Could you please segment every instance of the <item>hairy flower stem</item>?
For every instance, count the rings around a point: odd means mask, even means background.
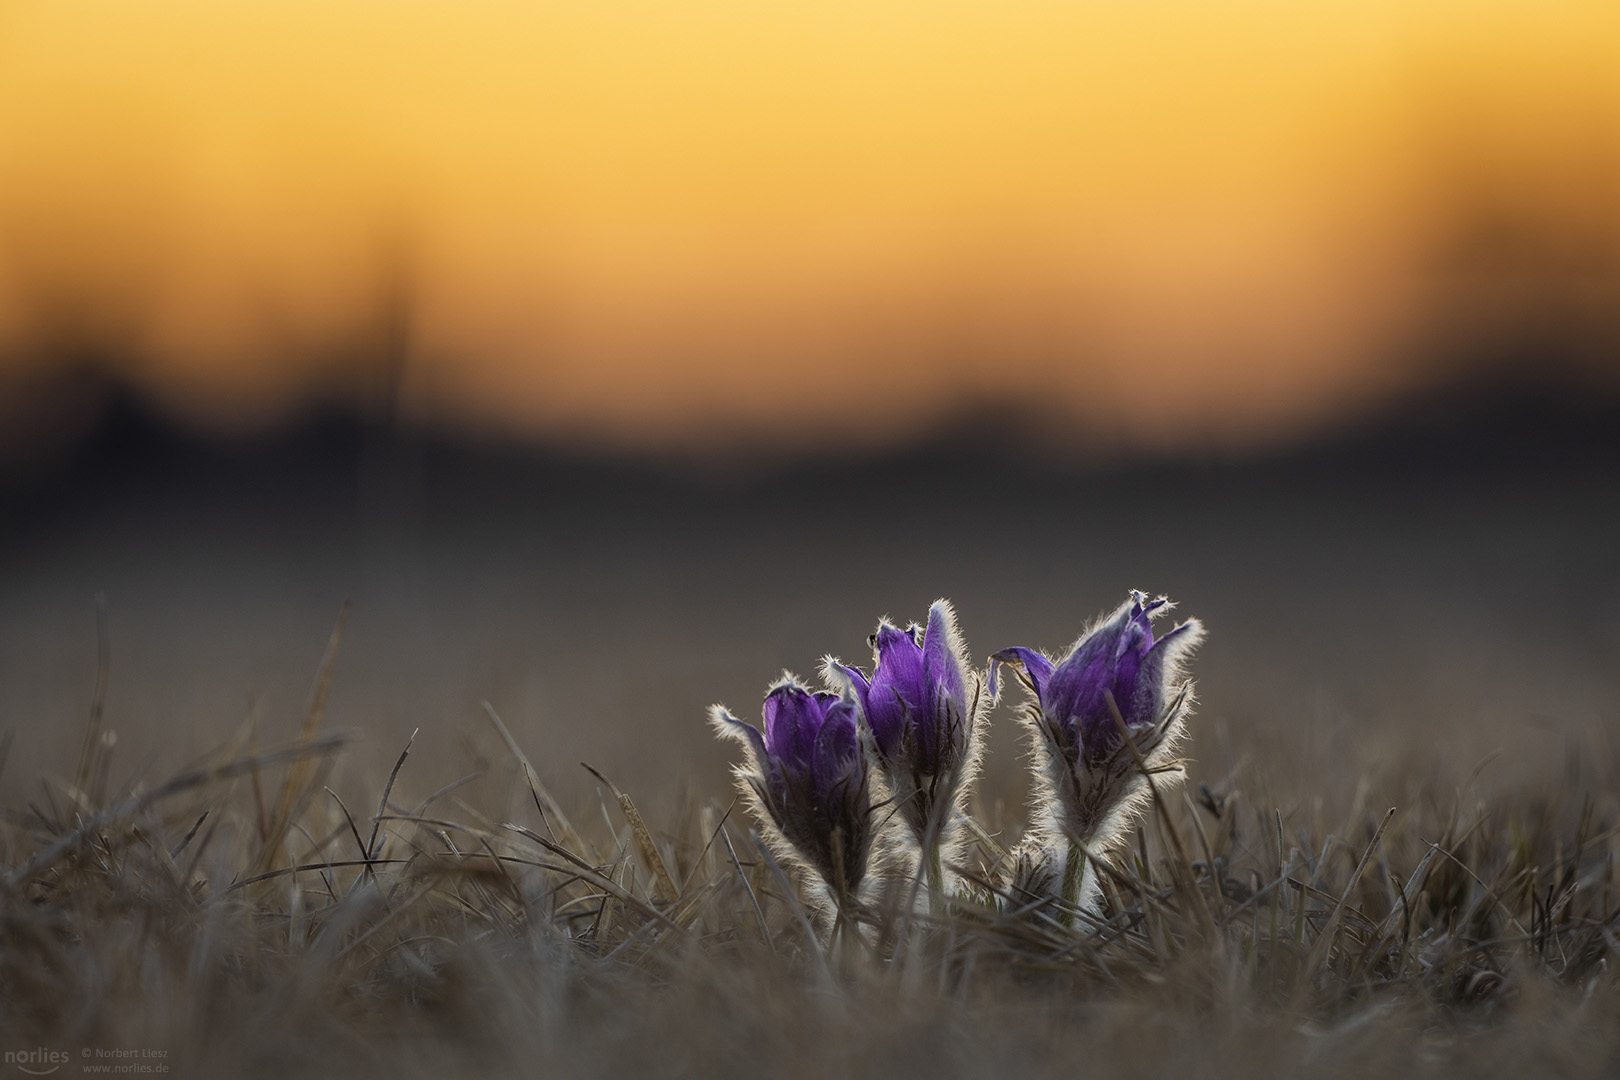
[[[927,888],[929,893],[931,914],[939,915],[944,913],[945,899],[941,845],[936,841],[924,851],[924,864]]]
[[[943,852],[945,845],[946,821],[951,818],[953,801],[956,797],[956,789],[954,783],[947,785],[946,792],[950,798],[932,798],[925,827],[915,834],[918,847],[919,873],[928,892],[930,914],[937,916],[944,914],[947,909],[947,898],[943,865]]]
[[[1081,890],[1085,867],[1085,857],[1079,844],[1071,842],[1067,852],[1062,888],[1063,909],[1059,914],[1059,922],[1066,927],[1072,927],[1074,923],[1074,912],[1079,906]]]
[[[856,959],[854,936],[854,921],[844,908],[840,907],[837,911],[827,945],[826,954],[832,963],[835,971],[842,973],[850,971]]]
[[[830,884],[835,907],[835,917],[828,943],[828,952],[833,957],[839,971],[848,971],[854,961],[856,941],[851,940],[856,937],[858,924],[853,911],[853,900],[841,869],[844,863],[843,854],[843,830],[835,826],[831,836],[831,846],[833,854],[833,879]]]

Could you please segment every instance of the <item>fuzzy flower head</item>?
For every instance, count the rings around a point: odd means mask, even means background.
[[[978,703],[977,685],[970,690],[970,677],[952,609],[946,600],[937,600],[930,608],[926,628],[913,624],[901,630],[884,619],[870,640],[874,650],[874,666],[870,679],[860,669],[828,659],[825,669],[830,682],[847,686],[857,700],[901,813],[919,837],[926,835],[936,806],[955,800],[974,764]]]
[[[870,681],[859,668],[832,663],[828,666],[844,674],[855,694],[883,761],[908,767],[927,775],[947,774],[959,763],[966,751],[968,703],[964,666],[958,650],[954,620],[949,605],[941,599],[931,606],[926,629],[913,623],[902,631],[884,620],[869,641],[874,649],[874,670]]]
[[[717,704],[711,710],[711,721],[719,734],[744,744],[750,759],[748,767],[739,767],[736,772],[788,845],[836,891],[853,892],[865,876],[873,830],[868,767],[861,746],[855,702],[847,695],[810,691],[788,673],[768,691],[763,703],[764,733],[741,721]]]
[[[1172,700],[1170,684],[1179,674],[1179,660],[1203,637],[1201,623],[1189,619],[1155,639],[1151,622],[1170,605],[1165,597],[1149,601],[1145,593],[1132,590],[1131,599],[1078,640],[1064,659],[1056,663],[1036,650],[1019,647],[1005,649],[992,657],[990,683],[994,695],[998,665],[1011,664],[1021,667],[1059,751],[1070,764],[1096,770],[1112,759],[1124,743],[1107,698],[1111,697],[1133,739],[1156,732],[1166,720],[1167,699],[1173,707],[1181,700],[1184,687],[1175,687],[1178,696]]]

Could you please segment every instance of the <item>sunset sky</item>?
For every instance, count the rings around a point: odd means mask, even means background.
[[[1468,364],[1546,347],[1553,361],[1615,382],[1620,302],[1620,4],[1571,0],[1276,0],[1089,2],[594,0],[590,3],[0,0],[0,391],[68,362],[96,364],[195,421],[216,426],[265,426],[319,397],[365,395],[396,379],[399,408],[437,425],[653,450],[755,439],[791,448],[890,444],[983,404],[1024,409],[1046,426],[1148,446],[1247,442],[1300,432]]]

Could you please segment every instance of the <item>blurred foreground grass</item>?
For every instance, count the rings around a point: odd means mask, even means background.
[[[556,803],[493,709],[478,739],[517,765],[459,777],[408,751],[367,806],[345,805],[331,786],[347,740],[323,724],[336,635],[295,742],[261,748],[254,724],[162,785],[112,790],[99,697],[78,763],[5,808],[0,916],[0,1048],[69,1050],[66,1076],[85,1068],[80,1048],[155,1048],[160,1066],[181,1076],[796,1075],[1217,1075],[1309,1069],[1313,1075],[1611,1075],[1620,1061],[1615,800],[1568,785],[1483,795],[1475,780],[1447,789],[1420,765],[1377,784],[1402,798],[1392,810],[1363,779],[1348,810],[1325,820],[1312,775],[1272,776],[1263,745],[1225,776],[1178,793],[1109,870],[1100,920],[988,901],[999,847],[1015,839],[1019,823],[994,806],[964,875],[985,887],[937,912],[867,909],[863,934],[828,947],[727,794],[693,793],[642,829],[633,791],[566,808]],[[1251,792],[1286,791],[1287,805]]]

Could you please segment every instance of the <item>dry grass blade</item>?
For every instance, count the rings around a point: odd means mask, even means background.
[[[1301,986],[1308,985],[1314,978],[1334,941],[1342,916],[1354,892],[1396,813],[1396,808],[1391,807],[1386,812],[1345,886],[1335,901],[1311,951],[1302,976]]]
[[[550,839],[543,837],[524,827],[509,823],[503,823],[502,828],[521,836],[568,861],[574,869],[569,870],[550,864],[529,863],[552,869],[575,874],[582,879],[589,882],[648,917],[663,923],[676,930],[682,929],[657,908],[637,897],[576,855]]]
[[[259,871],[269,869],[284,858],[285,839],[299,803],[303,800],[309,781],[310,759],[298,759],[293,762],[287,773],[266,828],[263,848],[257,863]],[[298,739],[299,743],[307,745],[315,741],[324,722],[324,710],[343,636],[352,605],[345,600],[324,654],[311,693]]]
[[[420,730],[414,729],[392,770],[380,800],[373,823],[369,839],[364,848],[365,858],[375,859],[379,851],[379,836],[383,819],[388,806],[388,801],[403,765]]]
[[[572,849],[586,851],[587,846],[560,807],[544,786],[526,754],[522,750],[490,702],[483,701],[482,708],[514,759],[518,761],[543,825],[558,840]]]
[[[594,869],[578,866],[571,870],[556,864],[523,859],[518,856],[492,856],[498,861],[522,865],[529,865],[556,872],[571,873],[607,893],[649,919],[659,923],[671,930],[684,934],[685,930],[665,914]],[[469,859],[482,857],[477,853],[469,853],[464,856]]]
[[[1432,846],[1434,851],[1446,858],[1480,887],[1483,892],[1483,897],[1500,910],[1521,937],[1527,939],[1531,936],[1529,932],[1519,920],[1514,909],[1507,904],[1467,863],[1445,847],[1437,843]]]
[[[171,859],[177,858],[190,844],[210,815],[211,811],[205,810],[182,838],[179,844],[174,847],[170,852]]]
[[[403,865],[410,860],[380,860],[356,859],[294,864],[269,871],[233,882],[223,891],[230,893],[266,881],[302,873],[316,872],[338,868],[361,868],[399,864]]]
[[[621,791],[600,772],[588,764],[582,763],[583,767],[601,782],[614,796],[631,830],[633,841],[642,860],[653,877],[656,903],[672,904],[679,900],[680,893],[640,813],[629,796]]]
[[[128,799],[93,816],[75,829],[60,836],[7,876],[8,883],[13,887],[36,876],[78,845],[114,823],[137,814],[149,807],[180,793],[258,769],[330,754],[349,741],[346,735],[329,735],[313,741],[204,769],[182,773],[156,788]]]
[[[741,866],[724,824],[722,822],[720,834],[723,840],[731,863],[740,881],[747,896],[763,942],[774,951],[774,944],[763,911],[756,894]]]
[[[992,859],[999,864],[1008,861],[1011,856],[1009,850],[987,831],[979,821],[970,814],[963,814],[962,821],[977,841],[990,853]]]

